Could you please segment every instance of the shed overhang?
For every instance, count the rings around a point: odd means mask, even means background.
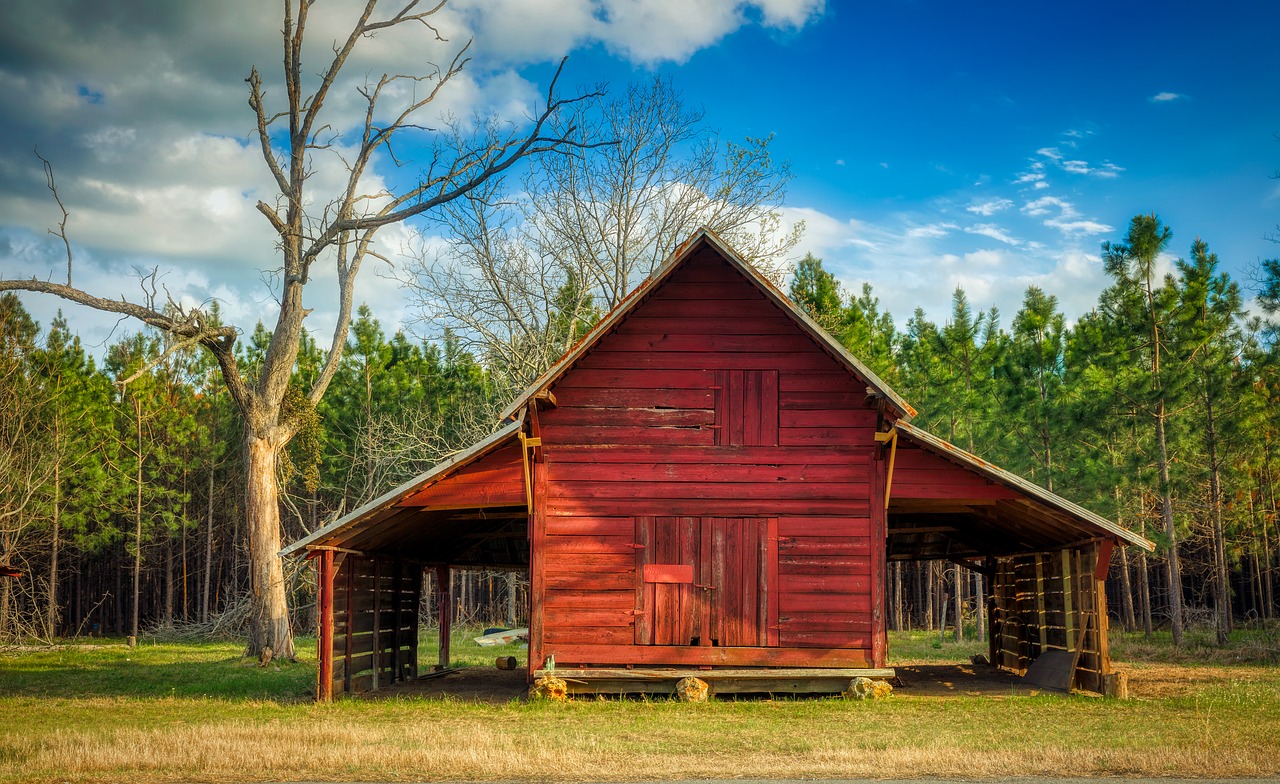
[[[888,508],[888,560],[924,560],[945,559],[979,566],[985,558],[1064,549],[1092,541],[1107,541],[1154,551],[1152,542],[1044,488],[980,458],[912,424],[899,420],[894,427],[903,442],[921,449],[982,480],[982,484],[941,484],[932,492],[895,494],[891,484]]]
[[[525,450],[521,438],[522,418],[518,418],[471,447],[282,550],[281,555],[298,555],[329,550],[388,556],[430,564],[495,568],[524,568],[528,562],[527,527],[528,512],[524,468]]]

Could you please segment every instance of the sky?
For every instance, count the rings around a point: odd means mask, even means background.
[[[1248,290],[1257,261],[1280,254],[1268,237],[1280,223],[1280,73],[1272,53],[1280,6],[1270,2],[1076,2],[1066,6],[1019,2],[752,0],[454,0],[435,17],[447,44],[420,32],[381,37],[350,65],[352,76],[404,71],[447,60],[461,42],[472,39],[468,68],[442,91],[438,109],[462,117],[492,114],[517,122],[537,105],[560,57],[568,55],[564,86],[606,84],[620,92],[630,82],[665,75],[726,139],[772,136],[771,148],[795,173],[781,216],[806,227],[795,257],[812,252],[853,292],[866,281],[901,326],[917,307],[944,323],[957,285],[976,309],[998,307],[1007,326],[1030,284],[1057,296],[1070,319],[1091,308],[1105,284],[1099,244],[1121,240],[1132,215],[1155,211],[1174,232],[1166,267],[1200,236]],[[246,329],[272,316],[273,233],[253,205],[271,197],[269,177],[255,144],[244,79],[256,64],[272,88],[279,65],[280,6],[258,0],[92,2],[88,0],[6,0],[0,35],[0,277],[64,278],[65,249],[48,231],[60,219],[33,149],[52,162],[69,219],[77,285],[99,296],[143,298],[137,272],[157,271],[158,291],[188,302],[220,301],[228,321]],[[59,306],[92,348],[134,329],[134,325],[34,294],[24,300],[45,327]],[[390,329],[408,323],[410,309],[393,274],[377,268],[363,271],[357,294]],[[326,44],[343,33],[352,0],[316,4],[308,62],[318,69]],[[336,309],[332,285],[321,279],[308,294],[309,326],[324,344]],[[393,262],[408,233],[385,230],[380,247]],[[332,103],[355,107],[354,82],[345,82]],[[337,168],[319,168],[314,181],[321,188],[336,182]]]

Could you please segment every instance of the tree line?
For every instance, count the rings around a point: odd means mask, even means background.
[[[799,262],[790,283],[790,297],[920,410],[916,424],[1158,542],[1155,555],[1118,549],[1111,575],[1112,606],[1125,629],[1169,628],[1180,642],[1184,623],[1203,622],[1225,641],[1235,622],[1274,618],[1280,418],[1274,315],[1280,310],[1280,264],[1267,262],[1261,318],[1245,315],[1240,289],[1201,240],[1162,277],[1156,264],[1172,235],[1152,214],[1134,217],[1126,237],[1101,249],[1110,282],[1093,309],[1069,325],[1056,297],[1032,285],[1007,329],[995,308],[976,312],[961,288],[942,323],[917,310],[902,328],[881,307],[870,284],[851,294],[811,255]],[[147,328],[119,339],[98,365],[60,316],[42,331],[12,293],[0,298],[0,560],[23,570],[24,580],[0,580],[0,635],[42,637],[94,633],[130,634],[161,626],[242,632],[247,622],[243,425],[209,355]],[[280,463],[284,540],[300,537],[426,469],[489,431],[514,382],[503,351],[473,353],[448,331],[435,343],[386,334],[369,307],[358,308],[326,397],[304,413]],[[928,628],[969,620],[982,633],[983,585],[978,574],[935,563],[893,565],[889,588],[891,626]],[[507,621],[519,584],[473,573],[459,580],[460,613],[481,623]],[[575,293],[561,291],[536,333],[553,345],[563,340],[568,317],[592,326]],[[304,389],[329,358],[304,331],[290,389]],[[235,347],[238,363],[253,377],[272,341],[261,324]],[[307,627],[312,602],[309,578],[293,563],[289,583],[295,625]]]
[[[1125,236],[1100,248],[1108,282],[1094,307],[1070,325],[1053,294],[1031,285],[1007,329],[997,308],[975,311],[961,287],[954,292],[951,311],[940,324],[918,308],[901,329],[881,307],[868,283],[856,294],[844,292],[820,260],[808,255],[799,265],[790,288],[791,297],[919,409],[915,423],[955,444],[1105,516],[1157,543],[1155,555],[1119,547],[1111,575],[1113,604],[1125,629],[1170,628],[1175,644],[1182,644],[1184,625],[1194,620],[1212,626],[1221,644],[1239,620],[1273,619],[1276,612],[1275,579],[1278,546],[1276,486],[1280,464],[1280,382],[1275,318],[1280,307],[1280,262],[1264,262],[1259,315],[1245,313],[1242,293],[1204,241],[1197,238],[1167,274],[1160,274],[1160,258],[1168,251],[1173,232],[1153,214],[1134,216]],[[894,570],[892,619],[907,617],[928,627],[941,620],[944,585],[937,566],[924,566],[924,576]],[[947,579],[957,608],[981,616],[981,581],[956,569]],[[968,592],[977,604],[958,601]]]

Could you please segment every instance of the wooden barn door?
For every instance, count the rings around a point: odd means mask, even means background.
[[[637,600],[635,642],[644,645],[763,647],[777,644],[776,577],[777,573],[776,518],[644,517],[636,519],[637,547]]]

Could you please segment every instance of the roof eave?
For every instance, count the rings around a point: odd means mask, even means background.
[[[1081,521],[1101,529],[1104,535],[1115,539],[1122,544],[1132,544],[1150,552],[1155,550],[1154,543],[1034,483],[984,460],[906,421],[900,421],[894,424],[909,437],[943,457],[958,460],[987,478],[1031,496]]]
[[[486,438],[436,465],[426,472],[374,499],[307,536],[288,545],[279,552],[280,557],[294,555],[340,532],[346,527],[373,513],[390,507],[453,470],[459,468],[484,456],[517,434],[523,426],[523,416],[521,415]]]

